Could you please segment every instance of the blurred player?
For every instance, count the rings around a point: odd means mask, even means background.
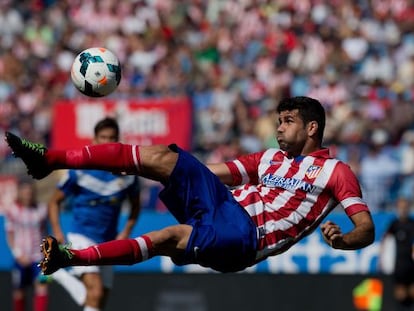
[[[111,240],[128,238],[136,222],[140,209],[139,183],[137,176],[122,176],[99,170],[68,170],[49,201],[49,217],[53,233],[59,242],[64,243],[65,239],[60,223],[59,211],[62,202],[67,199],[73,214],[73,219],[67,237],[69,244],[75,248],[84,248],[99,243]],[[113,282],[113,270],[111,266],[100,267],[96,266],[76,267],[70,272],[79,277],[81,281],[65,270],[60,270],[53,274],[53,278],[66,289],[77,303],[85,306],[84,310],[101,310],[104,306]],[[119,127],[117,121],[112,118],[104,118],[95,125],[94,132],[93,144],[111,143],[119,140]],[[118,224],[122,205],[127,198],[131,208],[129,217],[122,231],[118,233]]]
[[[13,300],[13,311],[21,311],[25,310],[27,297],[29,296],[28,289],[33,286],[34,287],[33,306],[33,311],[46,311],[48,302],[48,291],[47,284],[43,282],[45,278],[41,273],[38,263],[42,256],[39,253],[39,246],[46,232],[47,216],[47,208],[45,204],[39,204],[36,199],[35,186],[32,180],[20,180],[18,184],[17,198],[14,204],[7,209],[5,214],[7,241],[14,259],[14,266],[12,270]]]
[[[397,304],[397,311],[411,310],[414,302],[414,261],[413,257],[414,253],[414,219],[410,215],[411,200],[401,197],[397,200],[396,207],[397,217],[391,222],[384,235],[381,245],[381,256],[385,256],[383,254],[386,250],[384,246],[388,238],[393,238],[395,242],[395,255],[393,272],[394,284],[394,297]]]
[[[354,225],[351,231],[343,233],[338,225],[329,221],[321,225],[323,237],[331,247],[346,250],[359,249],[372,243],[374,239],[374,225],[368,208],[362,199],[359,183],[349,167],[340,161],[329,157],[328,150],[321,146],[325,124],[325,111],[319,101],[308,97],[296,97],[282,100],[277,109],[279,122],[276,137],[281,149],[272,149],[239,157],[233,161],[205,166],[192,156],[175,145],[140,146],[120,144],[112,144],[89,146],[76,150],[48,150],[45,146],[29,142],[10,133],[6,133],[6,140],[16,156],[22,158],[28,169],[28,173],[35,178],[43,178],[56,168],[92,168],[138,175],[161,182],[166,187],[160,192],[160,197],[179,224],[145,234],[137,238],[106,242],[81,250],[61,248],[53,237],[46,237],[43,246],[44,259],[41,263],[43,273],[48,274],[64,266],[88,265],[131,264],[143,261],[154,256],[169,256],[177,265],[196,264],[222,272],[240,271],[269,257],[283,252],[316,229],[323,220],[339,203]]]

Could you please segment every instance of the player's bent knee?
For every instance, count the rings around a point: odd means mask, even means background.
[[[174,257],[178,253],[185,251],[190,236],[192,231],[192,226],[181,224],[167,227],[161,230],[157,231],[147,234],[152,241],[156,254],[159,255]]]
[[[104,297],[104,291],[103,287],[99,286],[94,286],[89,288],[88,287],[87,297],[88,295],[88,300],[97,302],[101,301]]]
[[[174,168],[178,158],[178,154],[165,145],[157,145],[153,146],[140,146],[140,162],[141,166],[144,171],[144,176],[145,178],[145,173],[150,174],[155,174],[155,176],[168,177]]]

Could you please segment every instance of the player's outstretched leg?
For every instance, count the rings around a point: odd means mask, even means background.
[[[73,255],[69,249],[65,245],[60,245],[55,238],[51,236],[48,236],[43,239],[41,246],[41,251],[43,254],[44,258],[39,264],[43,274],[47,275],[51,274],[61,268],[69,266],[71,259]]]
[[[39,265],[43,273],[47,275],[52,273],[63,267],[74,266],[109,265],[130,265],[148,260],[154,256],[169,256],[173,258],[182,258],[186,249],[189,238],[192,231],[192,227],[188,225],[180,224],[167,227],[161,230],[153,231],[135,238],[130,238],[110,241],[96,244],[83,249],[69,249],[67,246],[59,244],[55,238],[51,236],[44,238],[40,248],[44,257]]]
[[[41,179],[50,174],[53,170],[60,169],[97,169],[110,171],[114,173],[124,173],[137,174],[137,167],[139,167],[139,155],[138,146],[134,146],[120,143],[110,143],[85,146],[79,149],[57,150],[49,149],[42,144],[31,142],[7,131],[4,138],[12,150],[15,157],[21,158],[27,167],[29,175],[36,179]]]
[[[41,179],[45,177],[51,173],[52,169],[48,167],[45,156],[47,149],[45,146],[39,143],[34,143],[21,138],[9,132],[6,132],[5,137],[6,141],[12,150],[15,157],[18,157],[22,159],[26,166],[28,171],[27,171],[29,175],[36,179]]]
[[[168,179],[176,164],[178,157],[177,146],[173,145],[167,146],[162,145],[142,146],[118,143],[108,143],[91,145],[76,149],[59,150],[55,149],[48,149],[43,145],[38,143],[34,143],[21,138],[9,132],[6,132],[6,140],[16,157],[20,157],[26,165],[28,170],[28,174],[37,179],[41,179],[50,174],[53,170],[62,169],[93,169],[110,171],[114,173],[129,174],[134,174],[158,181],[164,182]]]
[[[70,249],[65,245],[59,244],[55,238],[51,236],[44,237],[41,247],[41,251],[44,257],[39,264],[43,273],[47,275],[52,273],[63,267],[74,266],[107,265],[129,265],[149,259],[153,253],[153,248],[151,239],[147,235],[143,235],[134,239],[126,239],[114,240],[97,244],[83,249]]]

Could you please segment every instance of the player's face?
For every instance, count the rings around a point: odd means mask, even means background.
[[[281,149],[285,151],[290,155],[295,156],[300,155],[302,151],[308,137],[308,132],[304,123],[299,114],[298,110],[297,109],[290,111],[283,111],[279,114],[277,132],[277,140]]]
[[[101,129],[94,138],[94,143],[97,144],[111,143],[116,142],[118,141],[118,137],[116,132],[114,129],[110,128],[103,128],[105,129]]]
[[[29,206],[32,204],[34,196],[34,185],[28,183],[24,183],[20,185],[19,184],[18,195],[18,201],[24,206]]]
[[[409,216],[410,212],[410,203],[408,199],[403,198],[399,198],[397,201],[397,212],[399,216],[401,219],[405,219]]]

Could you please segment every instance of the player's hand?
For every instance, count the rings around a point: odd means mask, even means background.
[[[62,231],[56,231],[55,233],[54,231],[54,236],[59,243],[60,244],[65,244],[65,237]]]
[[[25,267],[26,267],[30,266],[32,262],[30,258],[23,256],[19,256],[21,257],[16,258],[16,260],[20,266]]]
[[[343,243],[343,235],[341,230],[339,226],[331,221],[327,221],[327,222],[323,224],[320,226],[323,238],[332,248],[340,248]]]
[[[129,234],[124,231],[121,232],[117,234],[119,235],[117,235],[116,240],[125,239],[127,239],[129,236]]]

